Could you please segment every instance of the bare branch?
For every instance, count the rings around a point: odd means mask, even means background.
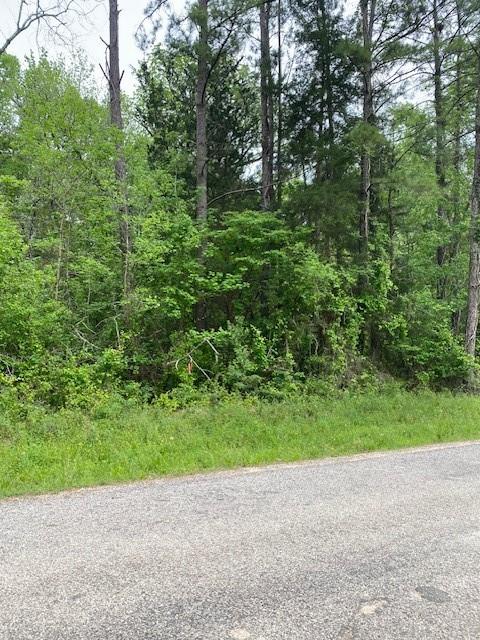
[[[262,190],[262,185],[258,185],[253,187],[248,187],[232,190],[215,197],[209,201],[208,205],[211,206],[215,202],[228,196],[241,193],[253,192]],[[276,180],[271,184],[266,186],[273,187],[278,185],[281,181]]]
[[[67,28],[67,23],[66,16],[70,13],[74,13],[78,15],[83,12],[77,0],[52,0],[52,3],[47,6],[44,5],[42,0],[20,0],[14,27],[11,32],[0,45],[0,55],[5,53],[14,40],[33,26],[37,26],[37,31],[42,25],[47,27],[56,37],[60,37],[60,31]]]

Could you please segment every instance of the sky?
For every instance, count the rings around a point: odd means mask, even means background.
[[[105,59],[105,46],[100,38],[108,42],[108,0],[81,0],[88,4],[90,12],[88,18],[71,18],[69,27],[73,34],[72,43],[63,43],[53,42],[46,32],[42,32],[37,36],[36,29],[32,27],[17,38],[9,48],[8,52],[22,59],[30,53],[38,54],[39,46],[45,48],[49,54],[64,54],[68,58],[74,54],[75,47],[85,50],[89,61],[93,65],[95,77],[99,83],[105,82],[99,66]],[[134,34],[143,17],[143,10],[147,0],[119,0],[119,7],[121,11],[119,19],[120,33],[120,48],[121,66],[124,70],[122,85],[124,91],[131,93],[135,85],[134,75],[132,69],[143,56],[136,44]],[[0,33],[3,39],[11,33],[15,24],[20,0],[0,0]]]
[[[94,71],[94,76],[99,87],[107,86],[99,65],[105,61],[105,45],[101,40],[108,41],[108,0],[77,0],[78,3],[87,7],[88,16],[81,19],[71,16],[69,22],[69,29],[72,34],[71,42],[63,44],[53,40],[44,29],[38,35],[35,26],[23,33],[13,42],[8,51],[21,59],[32,53],[36,55],[42,46],[50,56],[63,54],[67,59],[75,57],[75,50],[83,49]],[[122,90],[131,94],[135,87],[135,75],[133,71],[143,56],[135,41],[135,33],[144,16],[143,12],[148,0],[118,0],[120,11],[119,21],[120,35],[120,61],[124,74],[122,82]],[[13,32],[21,0],[0,0],[0,33],[2,40]],[[178,12],[184,5],[186,0],[171,0],[170,5]],[[356,0],[346,0],[345,6],[348,14],[356,5]],[[45,0],[54,3],[56,0]]]

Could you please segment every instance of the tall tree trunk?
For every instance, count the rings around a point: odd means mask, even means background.
[[[462,70],[461,66],[462,60],[460,44],[458,45],[455,57],[455,113],[454,136],[453,165],[455,180],[453,191],[453,223],[459,222],[460,216],[460,193],[459,182],[461,158],[461,134],[462,112],[463,103],[462,96]],[[461,38],[462,28],[462,14],[459,0],[456,0],[456,7],[457,29],[457,38]],[[456,245],[454,254],[458,248]]]
[[[56,281],[55,288],[55,300],[58,300],[60,295],[60,290],[62,270],[63,259],[64,245],[64,224],[65,218],[62,210],[59,231],[59,241],[57,253]]]
[[[324,5],[323,0],[318,0],[316,4],[316,11],[315,15],[316,21],[317,31],[319,35],[319,41],[316,54],[317,55],[316,64],[321,71],[321,80],[317,92],[320,99],[318,108],[316,110],[316,117],[318,128],[318,143],[316,155],[315,178],[316,183],[318,184],[329,178],[329,160],[326,153],[325,146],[325,126],[326,96],[328,92],[326,78],[326,53],[327,44],[325,40],[326,36]]]
[[[197,47],[197,75],[195,99],[196,113],[196,184],[197,190],[196,217],[199,224],[204,228],[207,222],[208,204],[207,196],[208,180],[207,95],[209,54],[208,31],[208,0],[198,0],[198,25],[199,33]],[[206,318],[207,308],[205,299],[199,298],[195,308],[195,314],[197,329],[202,330],[206,329]],[[198,252],[199,263],[203,265],[205,245],[202,239]]]
[[[444,103],[442,79],[441,36],[442,26],[439,21],[437,0],[433,0],[433,8],[432,12],[433,24],[433,46],[434,68],[434,95],[435,117],[436,140],[435,157],[435,168],[437,184],[439,191],[439,202],[437,208],[437,215],[439,222],[442,228],[446,223],[445,199],[446,177],[445,144],[445,124]],[[437,263],[439,267],[445,266],[447,255],[447,246],[443,243],[437,247]],[[444,276],[440,274],[437,284],[437,294],[439,298],[444,298],[446,291],[446,281]]]
[[[394,267],[395,261],[395,215],[393,203],[394,189],[391,183],[388,188],[387,203],[388,234],[389,236],[389,249],[390,269],[392,272]]]
[[[462,94],[462,70],[461,65],[462,61],[461,50],[461,45],[458,43],[455,58],[455,114],[454,133],[453,168],[452,209],[453,209],[452,222],[454,233],[451,244],[449,253],[449,257],[452,261],[457,257],[460,245],[460,234],[458,230],[462,215],[461,206],[461,189],[460,185],[461,171],[461,132],[463,103]],[[452,313],[452,330],[458,336],[461,324],[461,310],[457,308]],[[456,0],[455,6],[456,10],[457,26],[457,37],[459,41],[462,33],[462,14],[460,0]]]
[[[123,131],[123,122],[121,102],[121,77],[119,59],[119,32],[118,19],[119,13],[117,0],[109,0],[109,32],[110,37],[108,74],[110,103],[110,114],[111,122],[119,131]],[[131,274],[130,269],[131,237],[127,196],[127,184],[126,165],[122,142],[117,145],[117,156],[115,162],[115,173],[120,195],[119,213],[120,243],[123,265],[123,292],[127,299],[131,291]]]
[[[479,316],[480,288],[480,231],[479,218],[480,196],[480,55],[477,54],[477,90],[475,124],[475,154],[471,198],[470,248],[470,257],[468,287],[468,298],[465,343],[465,351],[474,357],[476,349],[476,339]]]
[[[368,125],[372,125],[374,120],[374,109],[372,81],[373,77],[372,51],[373,27],[375,16],[375,0],[361,0],[360,4],[361,10],[363,46],[365,54],[365,61],[362,68],[363,122]],[[360,204],[359,229],[360,255],[363,262],[368,261],[369,228],[371,205],[371,158],[369,149],[363,148],[361,158],[361,183]]]
[[[267,210],[271,207],[274,195],[273,182],[274,148],[273,123],[273,88],[270,43],[270,2],[267,0],[260,5],[260,64],[261,96],[261,135],[262,157],[262,208]]]
[[[317,184],[319,184],[324,181],[325,177],[324,129],[325,119],[325,102],[324,98],[325,94],[324,79],[324,75],[322,72],[322,78],[318,93],[320,100],[318,108],[316,109],[317,131],[317,145],[315,165],[315,180]],[[323,67],[323,59],[321,63]]]
[[[333,89],[331,67],[332,62],[331,57],[331,45],[330,38],[329,17],[326,8],[325,0],[319,0],[322,29],[323,34],[322,41],[323,45],[322,49],[323,63],[323,82],[324,86],[326,107],[328,126],[328,156],[326,164],[326,177],[331,180],[334,176],[334,169],[333,152],[335,132],[334,117]]]
[[[277,18],[278,42],[278,54],[277,81],[278,85],[277,90],[277,166],[277,194],[276,192],[278,206],[281,204],[282,196],[282,123],[283,115],[282,94],[283,90],[282,63],[282,7],[281,0],[278,0],[278,4],[277,8],[278,12]]]
[[[198,24],[199,28],[196,97],[196,175],[197,197],[196,216],[198,221],[204,223],[207,218],[207,181],[208,177],[207,132],[207,92],[208,70],[208,0],[199,0],[198,5],[199,11]]]

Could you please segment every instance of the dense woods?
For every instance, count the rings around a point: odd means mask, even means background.
[[[316,393],[394,378],[413,386],[476,388],[475,356],[480,294],[480,6],[469,0],[363,0],[345,5],[335,0],[198,0],[179,12],[156,0],[147,5],[138,41],[145,54],[136,71],[139,86],[134,95],[121,95],[122,49],[118,28],[122,0],[109,0],[110,32],[103,87],[98,88],[82,55],[72,64],[44,55],[21,62],[8,52],[15,33],[0,46],[0,384],[5,402],[32,401],[53,406],[88,406],[109,392],[144,401],[190,398],[210,390],[275,397],[303,390]],[[51,28],[71,7],[60,3]]]

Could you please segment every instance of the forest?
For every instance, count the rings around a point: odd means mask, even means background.
[[[100,87],[82,51],[73,62],[43,53],[20,61],[9,52],[16,32],[0,43],[0,394],[3,407],[89,408],[108,396],[177,408],[210,394],[277,399],[299,394],[326,395],[334,392],[393,383],[412,389],[477,390],[476,341],[480,287],[480,52],[479,29],[480,5],[469,0],[361,0],[345,4],[332,0],[199,0],[180,8],[159,0],[151,0],[136,34],[141,60],[136,69],[137,89],[131,94],[122,93],[121,1],[109,0],[110,34]],[[51,12],[19,18],[17,31],[43,20],[53,28]],[[70,8],[60,2],[53,23]]]

